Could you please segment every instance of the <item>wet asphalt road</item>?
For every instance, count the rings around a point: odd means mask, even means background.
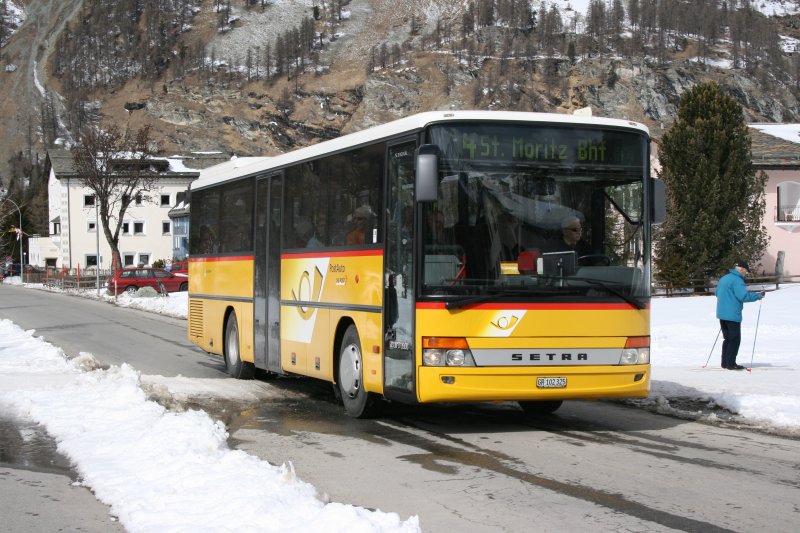
[[[77,483],[78,477],[67,459],[57,452],[55,441],[39,426],[30,422],[11,418],[0,413],[0,532],[62,531],[78,531],[94,533],[121,532],[125,530],[115,519],[107,506],[97,501],[91,491]]]
[[[0,317],[11,320],[25,330],[32,329],[51,344],[61,347],[70,358],[89,351],[98,360],[107,365],[120,365],[125,362],[132,363],[141,373],[169,376],[181,375],[194,378],[226,378],[223,359],[205,353],[188,340],[185,320],[115,306],[105,302],[73,296],[67,294],[0,284]]]

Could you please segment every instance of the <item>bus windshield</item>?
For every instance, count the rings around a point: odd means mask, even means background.
[[[423,204],[420,229],[422,246],[421,299],[443,299],[454,305],[498,299],[506,301],[538,299],[549,301],[622,300],[641,306],[649,294],[649,229],[643,218],[644,181],[647,171],[647,140],[644,134],[620,130],[552,125],[492,125],[476,123],[432,126],[426,140],[440,149],[438,201]]]

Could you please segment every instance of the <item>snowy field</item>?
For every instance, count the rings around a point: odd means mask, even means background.
[[[401,517],[389,510],[372,510],[328,501],[328,497],[296,477],[291,463],[277,467],[243,452],[228,448],[226,428],[202,411],[171,412],[146,397],[142,384],[147,378],[128,365],[99,371],[90,353],[68,361],[60,349],[7,320],[0,320],[0,410],[41,423],[76,467],[83,485],[90,487],[100,501],[107,503],[128,531],[181,530],[204,531],[289,531],[408,532],[420,530],[417,516]],[[651,396],[641,404],[665,413],[674,411],[672,404],[683,399],[700,404],[721,406],[749,424],[795,433],[800,430],[800,390],[797,386],[800,346],[800,285],[787,285],[758,302],[746,304],[738,362],[749,367],[745,372],[719,369],[721,338],[711,353],[719,329],[713,297],[658,298],[652,302],[652,353],[653,375]],[[187,293],[174,293],[168,297],[136,298],[124,294],[116,298],[88,289],[79,296],[105,299],[111,304],[186,318]],[[192,380],[184,378],[179,383],[184,392],[192,388]],[[197,380],[197,389],[207,393],[207,380]],[[222,383],[242,384],[243,395],[249,390],[242,382],[218,380]],[[11,278],[4,283],[21,284],[19,278]]]

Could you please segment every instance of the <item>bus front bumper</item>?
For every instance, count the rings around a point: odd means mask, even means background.
[[[420,367],[417,391],[419,402],[498,401],[623,398],[642,398],[648,396],[650,381],[650,365],[566,367],[560,366],[536,367]],[[565,386],[561,387],[561,380],[542,380],[538,378],[566,378]]]

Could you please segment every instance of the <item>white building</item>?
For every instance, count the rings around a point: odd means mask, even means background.
[[[48,152],[50,172],[48,185],[50,237],[30,238],[30,263],[39,266],[74,269],[92,268],[99,265],[102,270],[112,268],[111,252],[96,213],[93,192],[83,186],[75,171],[71,151],[55,149]],[[173,232],[172,221],[168,215],[171,209],[178,201],[178,193],[186,192],[190,183],[199,177],[200,170],[227,160],[227,156],[220,153],[194,153],[187,155],[151,158],[147,162],[156,172],[157,185],[150,194],[150,199],[136,199],[126,211],[119,239],[119,249],[123,266],[148,265],[157,260],[173,259]]]

